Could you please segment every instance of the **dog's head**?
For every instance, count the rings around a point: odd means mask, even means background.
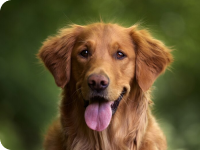
[[[133,82],[136,81],[139,86],[144,92],[148,90],[158,76],[160,74],[164,71],[167,65],[173,60],[169,50],[159,41],[152,38],[152,36],[145,30],[138,30],[136,25],[129,28],[125,28],[115,24],[96,23],[86,26],[73,25],[71,28],[63,29],[57,36],[49,38],[47,40],[39,51],[39,56],[54,77],[57,85],[64,88],[68,82],[72,82],[76,85],[76,90],[80,90],[82,99],[85,101],[85,120],[87,125],[94,130],[101,131],[105,129],[109,124],[112,116],[115,112],[122,98],[128,96],[133,86]]]

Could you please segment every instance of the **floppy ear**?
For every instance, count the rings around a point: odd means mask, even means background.
[[[43,62],[48,69],[52,74],[54,77],[57,86],[64,88],[64,87],[68,82],[70,78],[71,62],[71,53],[77,37],[81,27],[76,25],[74,25],[70,27],[72,28],[67,28],[60,30],[59,34],[57,36],[53,37],[49,37],[43,44],[43,45],[39,51],[38,56]]]
[[[147,91],[151,86],[154,82],[156,78],[160,75],[173,60],[171,53],[170,55],[170,50],[161,42],[155,39],[151,36],[147,30],[139,30],[138,31],[137,26],[133,26],[132,28],[131,26],[131,36],[133,40],[135,46],[136,52],[136,79],[140,87],[143,91]]]

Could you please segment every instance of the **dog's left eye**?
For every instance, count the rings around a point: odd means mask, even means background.
[[[118,59],[122,59],[126,57],[126,55],[122,52],[118,50],[116,54],[116,58]]]

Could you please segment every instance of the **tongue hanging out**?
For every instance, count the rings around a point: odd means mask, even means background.
[[[114,102],[106,102],[108,101],[101,102],[97,101],[97,102],[91,104],[86,108],[85,113],[85,119],[86,123],[88,126],[90,128],[97,131],[101,131],[107,128],[111,120],[112,115],[111,104]]]

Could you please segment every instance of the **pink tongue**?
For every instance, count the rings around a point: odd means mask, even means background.
[[[90,128],[94,130],[101,131],[105,129],[106,129],[109,124],[111,120],[112,115],[111,104],[113,102],[101,102],[103,103],[95,102],[97,103],[93,103],[88,106],[85,111],[85,119],[86,123],[88,126]]]

